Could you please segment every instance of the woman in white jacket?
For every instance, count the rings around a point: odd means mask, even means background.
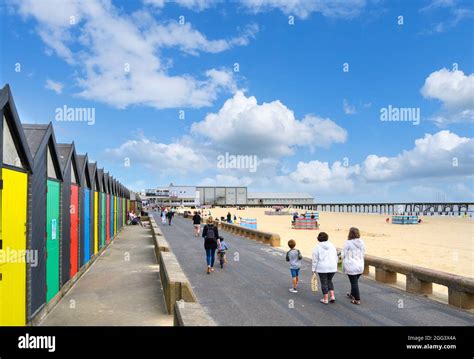
[[[328,241],[328,234],[322,231],[318,236],[319,245],[313,250],[312,259],[312,273],[318,273],[320,279],[322,292],[323,292],[323,298],[319,301],[324,304],[328,304],[328,302],[334,303],[335,301],[334,286],[332,280],[337,270],[338,257],[336,248],[332,243]],[[328,300],[329,294],[331,299]]]
[[[360,295],[358,281],[364,270],[364,262],[365,246],[363,241],[360,237],[359,229],[352,227],[349,231],[348,238],[341,253],[344,271],[348,276],[351,286],[351,291],[346,295],[351,299],[351,303],[358,305],[360,304]]]

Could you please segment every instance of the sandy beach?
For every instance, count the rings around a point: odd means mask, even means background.
[[[212,208],[211,213],[215,217],[225,216],[229,210],[238,217],[249,218],[257,218],[258,230],[276,233],[280,235],[283,249],[287,249],[286,243],[290,239],[295,239],[298,247],[306,257],[310,257],[313,249],[317,243],[317,234],[321,231],[328,233],[331,241],[338,247],[342,247],[347,237],[348,230],[352,226],[358,227],[365,242],[368,254],[405,263],[470,277],[474,277],[474,220],[466,218],[450,217],[419,217],[424,221],[418,225],[398,225],[385,223],[386,215],[324,212],[319,212],[320,230],[295,230],[291,228],[291,216],[270,216],[263,213],[270,209],[259,208],[250,208],[243,210],[220,208]]]

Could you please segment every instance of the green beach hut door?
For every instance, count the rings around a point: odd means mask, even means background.
[[[59,261],[60,239],[60,183],[57,179],[57,174],[52,160],[49,146],[48,145],[47,156],[47,169],[48,173],[47,188],[47,205],[46,228],[47,233],[46,250],[47,254],[46,263],[46,287],[47,285],[46,301],[48,302],[59,292]]]

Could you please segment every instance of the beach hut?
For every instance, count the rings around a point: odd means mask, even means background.
[[[112,213],[114,217],[113,234],[114,239],[117,233],[117,182],[113,176],[112,177],[112,190],[114,203],[113,206]]]
[[[5,85],[0,94],[0,109],[2,116],[1,174],[0,209],[1,216],[0,227],[0,250],[7,254],[6,258],[0,258],[0,326],[18,326],[26,324],[27,310],[26,284],[27,274],[27,260],[25,251],[28,247],[27,234],[27,227],[30,223],[28,213],[31,208],[28,204],[28,186],[32,171],[33,161],[17,112],[9,86]],[[9,254],[17,252],[16,260],[11,261]]]
[[[39,124],[24,124],[23,128],[30,151],[33,157],[33,172],[29,186],[31,208],[30,243],[29,248],[37,254],[37,262],[35,266],[29,266],[28,272],[29,320],[33,317],[38,311],[58,293],[60,286],[60,261],[61,219],[60,213],[62,173],[52,124],[47,125]]]
[[[93,168],[94,174],[92,177],[93,181],[92,180],[94,192],[93,194],[94,198],[94,223],[92,229],[94,233],[94,242],[98,242],[98,248],[101,249],[104,245],[100,238],[99,233],[99,220],[100,206],[99,195],[100,189],[99,178],[97,172],[97,163],[94,163],[91,168]]]
[[[120,195],[120,184],[118,180],[117,179],[115,183],[116,189],[116,233],[118,233],[121,227],[120,207],[121,202]]]
[[[74,141],[72,144],[57,144],[58,153],[60,162],[63,180],[62,191],[62,222],[61,231],[62,235],[61,244],[61,285],[64,285],[67,281],[75,276],[78,271],[79,265],[79,189],[81,185],[79,175],[77,157],[75,151]]]
[[[116,180],[116,232],[117,234],[120,230],[121,226],[121,208],[120,210],[121,205],[120,184],[118,180]]]
[[[106,196],[106,204],[105,208],[106,220],[106,224],[105,228],[106,232],[106,243],[110,243],[110,227],[111,223],[110,214],[110,186],[109,175],[108,173],[104,173],[104,187]]]
[[[119,181],[119,210],[118,214],[119,218],[119,227],[120,229],[123,228],[124,222],[124,201],[123,186]]]
[[[97,163],[89,163],[89,171],[91,178],[91,196],[90,200],[92,205],[91,208],[91,225],[90,229],[92,238],[93,248],[99,248],[99,226],[98,228],[99,222],[99,193],[97,189],[98,188],[97,167]]]
[[[99,194],[99,200],[100,204],[99,207],[100,211],[99,216],[100,225],[99,234],[99,247],[101,248],[105,245],[106,241],[106,196],[104,188],[104,172],[102,168],[97,170],[100,191]]]
[[[79,177],[81,182],[80,193],[79,195],[80,211],[79,215],[80,219],[80,260],[81,266],[85,265],[90,260],[94,254],[94,244],[90,229],[91,207],[90,198],[91,180],[88,163],[88,155],[77,155],[78,161]]]
[[[131,192],[130,196],[129,211],[133,213],[137,212],[136,211],[136,196],[135,192]]]
[[[99,168],[96,163],[95,179],[94,180],[95,186],[95,190],[97,193],[97,223],[94,224],[97,232],[97,237],[99,242],[99,246],[102,247],[105,245],[105,237],[102,231],[102,213],[104,204],[102,202],[103,184],[102,179],[102,175],[99,171]]]
[[[122,227],[126,225],[127,221],[127,208],[126,191],[126,187],[122,185]]]
[[[127,224],[128,220],[128,214],[130,211],[130,191],[126,188],[125,187],[126,204],[125,206],[126,210],[125,216],[125,220],[124,224]]]
[[[113,182],[114,188],[114,235],[115,237],[118,231],[118,183],[116,179],[115,178]]]
[[[113,176],[109,176],[110,197],[110,240],[114,240],[113,239],[115,235],[115,189]]]

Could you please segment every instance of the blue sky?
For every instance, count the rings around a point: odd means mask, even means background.
[[[197,0],[59,1],[7,0],[1,7],[1,83],[10,83],[22,122],[53,123],[58,142],[75,142],[78,153],[85,153],[129,187],[136,190],[170,184],[246,185],[254,191],[302,191],[312,193],[319,201],[452,200],[474,200],[474,150],[473,130],[474,108],[474,7],[471,2],[458,0],[382,1],[369,0],[315,1],[244,0],[227,2]],[[83,121],[55,121],[56,108],[94,108],[96,122],[91,126]],[[258,170],[220,168],[217,158],[225,153],[257,157]],[[390,106],[399,110],[410,109],[419,110],[419,121],[381,121],[381,110]]]

